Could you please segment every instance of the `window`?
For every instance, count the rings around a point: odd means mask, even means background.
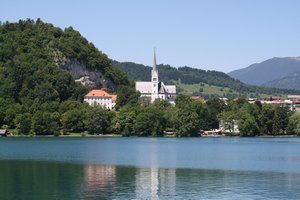
[[[153,78],[153,81],[157,81],[157,78]]]

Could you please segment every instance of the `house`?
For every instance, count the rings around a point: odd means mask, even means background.
[[[97,89],[99,90],[93,90],[89,92],[89,93],[84,96],[84,101],[88,103],[88,104],[92,106],[93,105],[99,105],[106,109],[112,109],[114,108],[116,103],[117,95],[112,95],[108,93],[102,89]]]
[[[9,133],[6,129],[0,129],[0,136],[4,136],[4,137],[10,134]]]
[[[156,65],[156,55],[154,50],[154,63],[153,68],[151,72],[151,81],[147,82],[136,82],[135,89],[140,92],[141,96],[142,97],[146,97],[150,99],[151,103],[152,103],[156,100],[154,99],[159,99],[166,100],[173,104],[175,104],[176,94],[176,86],[174,85],[165,85],[163,82],[159,81],[158,75],[158,71]]]

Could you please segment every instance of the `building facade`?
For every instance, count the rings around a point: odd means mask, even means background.
[[[159,81],[158,72],[156,65],[156,55],[154,51],[154,61],[153,68],[151,72],[151,81],[147,82],[136,82],[135,89],[140,92],[141,96],[142,97],[146,97],[150,99],[151,103],[152,103],[156,100],[154,99],[159,99],[166,100],[173,104],[175,103],[176,95],[176,86],[174,85],[166,85],[161,81]]]
[[[86,102],[90,105],[97,105],[101,106],[106,109],[112,109],[114,108],[116,103],[117,95],[112,95],[103,90],[93,90],[91,91],[85,95],[84,100]]]

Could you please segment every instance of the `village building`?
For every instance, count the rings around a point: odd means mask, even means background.
[[[136,82],[135,89],[140,92],[141,96],[141,97],[145,97],[150,99],[151,103],[152,103],[156,100],[154,99],[159,99],[166,100],[173,104],[175,104],[176,94],[176,86],[174,85],[166,85],[161,81],[159,81],[158,72],[156,64],[156,55],[154,51],[154,61],[153,68],[151,72],[151,81],[147,82]]]
[[[219,123],[219,131],[223,133],[239,133],[238,120],[234,120],[231,122],[224,122],[222,119]]]
[[[112,95],[108,93],[102,89],[97,89],[99,90],[93,90],[89,92],[89,93],[84,96],[84,101],[88,103],[88,104],[92,106],[93,105],[97,105],[101,106],[106,109],[112,109],[114,108],[116,103],[117,95]]]

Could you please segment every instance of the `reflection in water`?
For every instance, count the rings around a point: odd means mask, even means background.
[[[154,199],[159,199],[159,193],[166,194],[173,196],[175,195],[176,181],[176,170],[174,169],[159,169],[155,168],[145,169],[141,168],[143,169],[137,169],[135,179],[136,189],[135,191],[137,199],[145,199],[149,198]]]
[[[0,160],[0,200],[19,199],[25,200],[56,199],[143,199],[300,199],[300,193],[299,189],[300,181],[300,173],[287,173],[267,172],[214,170],[159,168],[144,168],[126,167],[109,165],[79,164],[35,161],[12,161]]]
[[[86,188],[92,191],[98,190],[107,187],[113,187],[116,181],[116,167],[114,166],[100,165],[94,164],[90,164],[92,165],[86,165],[85,168],[85,184]]]

